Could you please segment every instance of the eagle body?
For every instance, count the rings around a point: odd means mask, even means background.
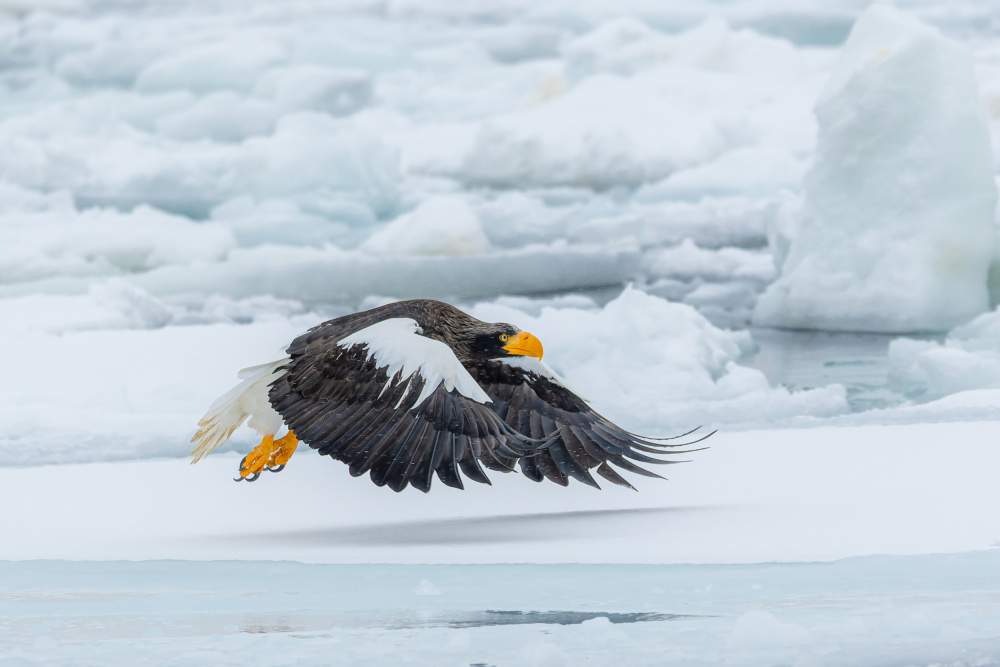
[[[592,410],[586,401],[575,395],[542,359],[542,347],[537,338],[507,323],[485,323],[444,302],[412,299],[326,321],[294,339],[281,359],[240,371],[242,382],[213,403],[193,439],[195,462],[223,443],[245,420],[264,437],[263,443],[243,460],[238,479],[256,480],[262,470],[281,470],[299,441],[348,465],[352,476],[368,473],[375,484],[400,491],[408,485],[429,492],[434,475],[445,485],[463,489],[463,478],[490,484],[484,468],[508,473],[516,469],[533,481],[550,480],[565,486],[571,477],[599,489],[591,471],[616,484],[632,487],[613,467],[651,477],[659,477],[634,463],[675,463],[651,455],[669,453],[675,445],[631,435]]]

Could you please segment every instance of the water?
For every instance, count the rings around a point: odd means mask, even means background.
[[[152,661],[158,664],[277,664],[556,665],[575,664],[620,665],[624,655],[630,665],[698,664],[926,664],[937,659],[953,665],[994,665],[1000,656],[1000,589],[996,575],[1000,552],[995,551],[954,555],[854,558],[832,563],[671,566],[625,565],[312,565],[288,562],[82,562],[36,561],[0,562],[0,664],[122,664]]]
[[[763,372],[773,384],[782,385],[794,391],[839,384],[845,387],[852,412],[895,407],[907,401],[904,388],[894,384],[890,376],[888,349],[891,342],[901,336],[897,334],[884,334],[780,330],[763,328],[750,328],[757,349],[756,355],[742,362]],[[940,341],[944,336],[910,335],[908,337]]]

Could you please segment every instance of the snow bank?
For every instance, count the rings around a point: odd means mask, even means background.
[[[881,4],[868,9],[856,23],[838,64],[815,108],[821,130],[815,161],[805,181],[803,210],[779,278],[760,299],[754,320],[760,325],[821,329],[894,332],[946,330],[988,308],[986,276],[994,242],[993,222],[997,196],[989,137],[969,54],[959,45],[909,15]]]
[[[829,416],[848,411],[843,387],[835,385],[822,389],[793,393],[781,388],[771,388],[761,372],[738,365],[738,361],[753,348],[749,333],[718,330],[690,306],[670,302],[630,288],[602,309],[544,308],[536,318],[501,304],[479,304],[471,312],[483,320],[510,322],[537,335],[546,347],[546,360],[582,396],[590,400],[594,408],[627,429],[656,436],[674,434],[701,425],[749,425],[778,421],[795,416]]]

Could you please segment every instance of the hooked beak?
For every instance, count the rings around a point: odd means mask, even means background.
[[[512,355],[531,356],[542,360],[543,352],[543,347],[538,338],[527,332],[522,331],[511,338],[507,345],[502,348]]]

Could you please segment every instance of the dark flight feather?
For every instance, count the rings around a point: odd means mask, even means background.
[[[558,381],[520,365],[475,357],[474,335],[491,327],[442,302],[422,300],[403,302],[325,322],[294,340],[287,350],[291,357],[269,389],[270,403],[300,440],[347,465],[352,476],[368,473],[375,484],[400,491],[408,485],[429,492],[434,474],[447,486],[463,489],[462,476],[480,483],[491,484],[483,468],[509,473],[517,466],[525,477],[538,483],[544,479],[566,486],[571,478],[600,489],[591,472],[615,484],[634,488],[610,466],[645,476],[660,477],[632,461],[650,464],[675,463],[658,457],[685,445],[640,438],[614,425]],[[419,335],[446,343],[492,402],[482,403],[440,383],[417,405],[426,380],[420,375],[389,377],[363,343],[344,348],[338,341],[367,327],[391,318],[409,318],[417,321]]]

